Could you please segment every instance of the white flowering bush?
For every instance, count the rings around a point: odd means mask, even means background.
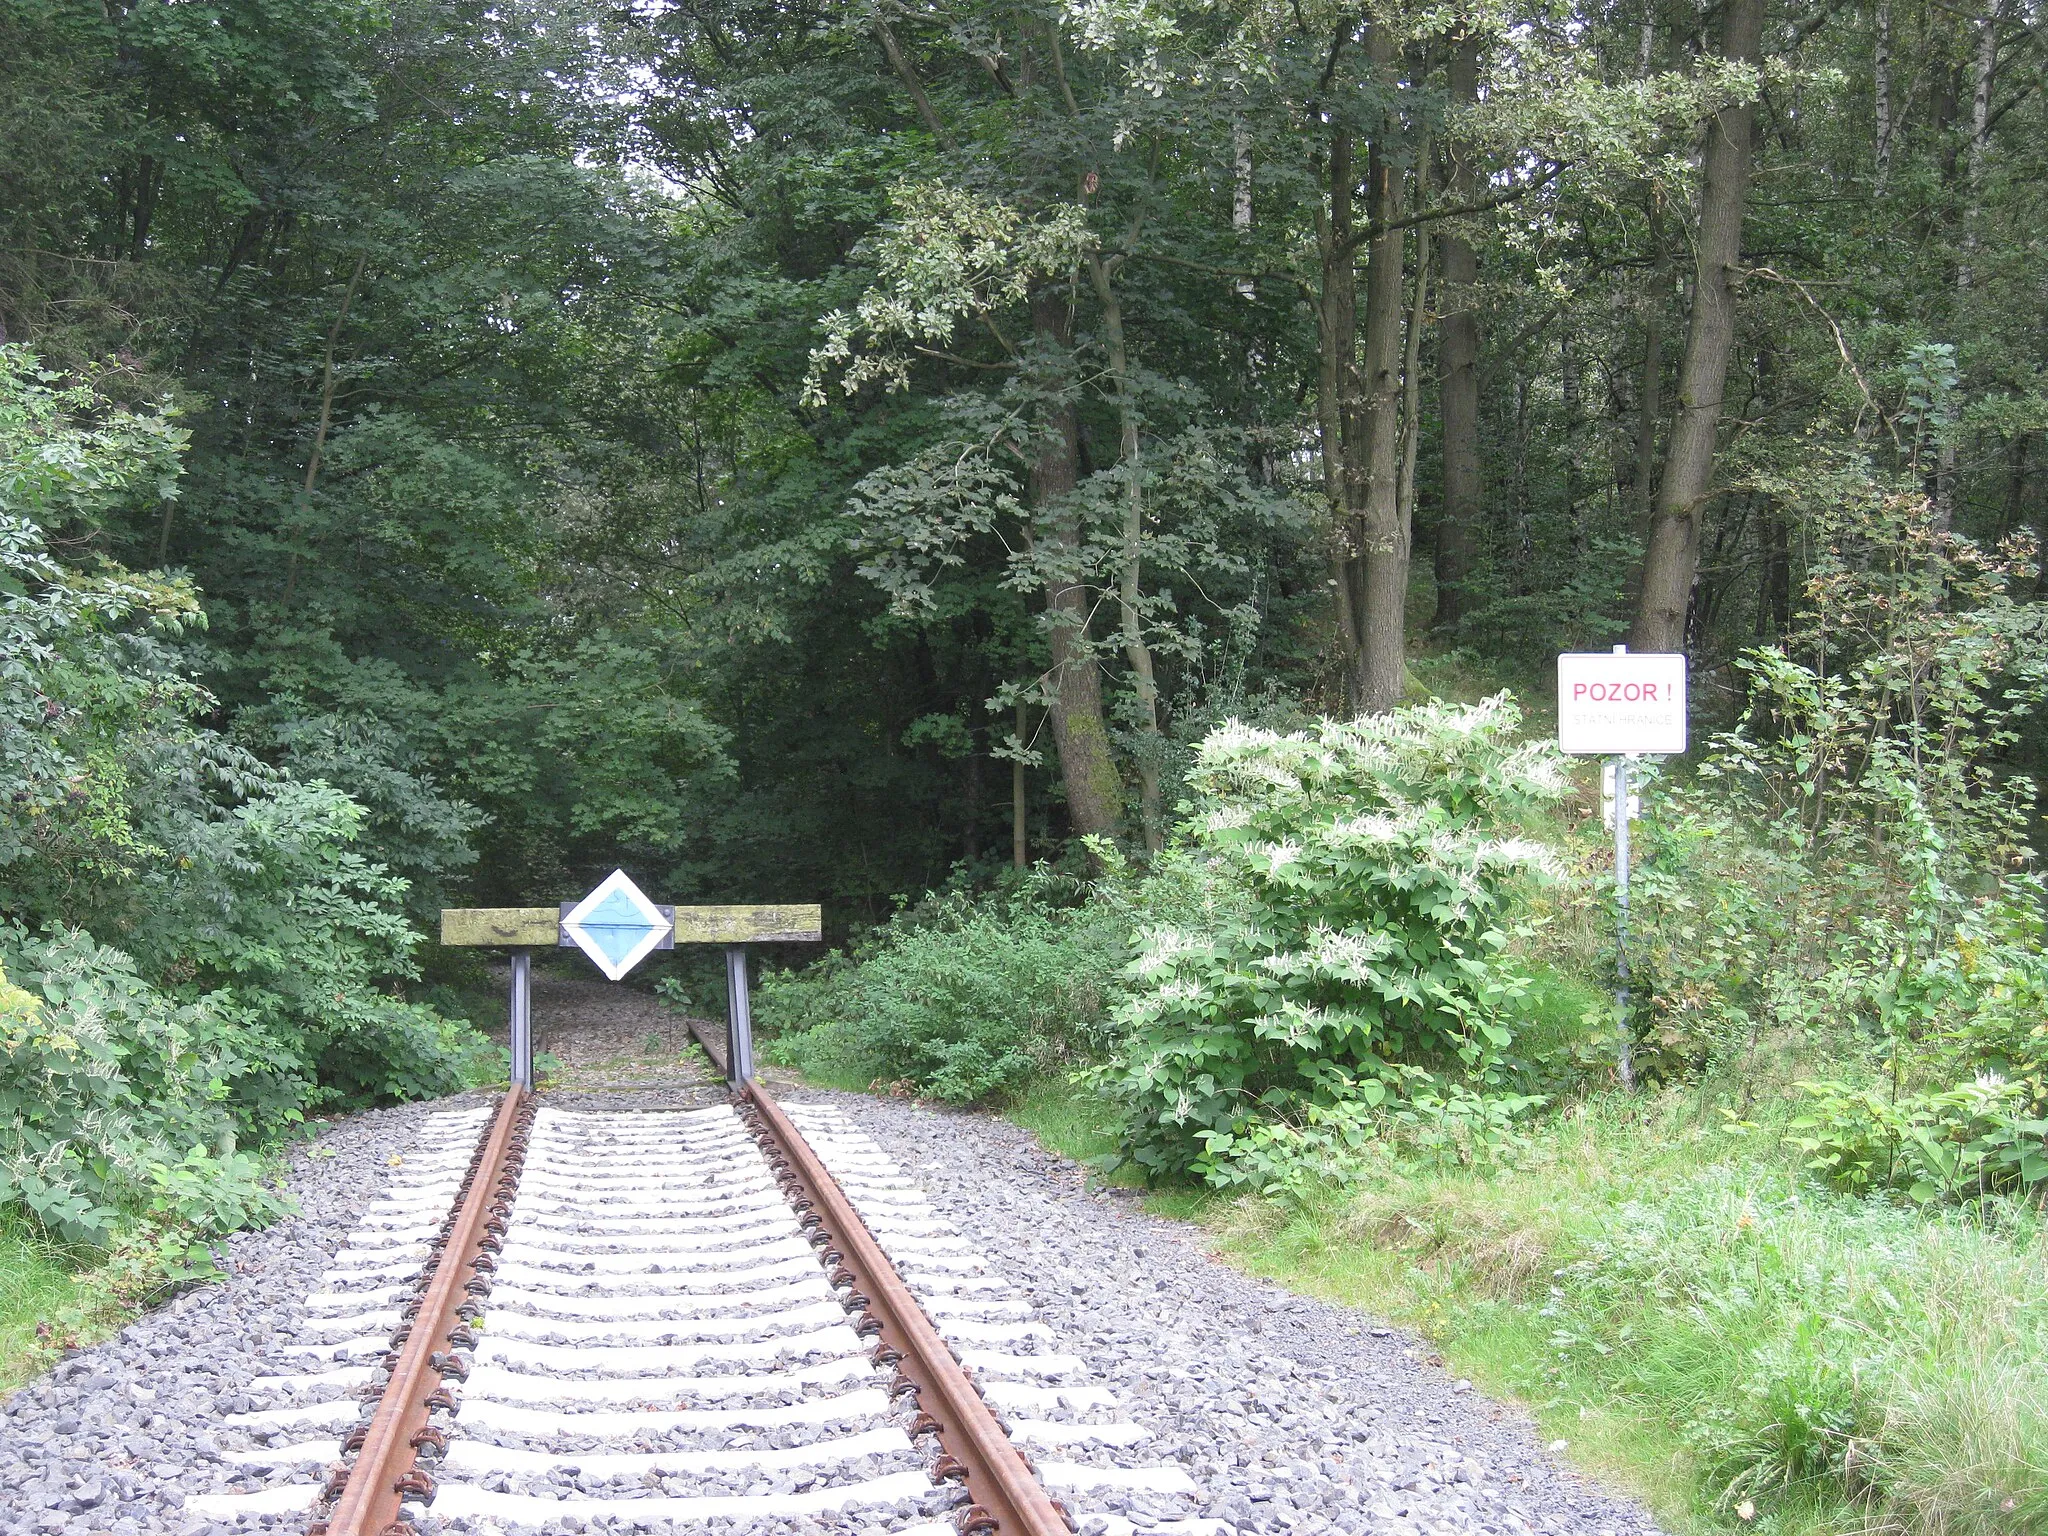
[[[1289,1187],[1304,1176],[1341,1172],[1398,1106],[1423,1091],[1451,1103],[1446,1076],[1484,1088],[1511,1036],[1500,1007],[1518,984],[1500,965],[1502,905],[1509,883],[1549,869],[1547,849],[1497,832],[1505,812],[1565,793],[1565,762],[1552,745],[1515,742],[1519,711],[1506,692],[1470,707],[1434,703],[1284,735],[1229,722],[1201,743],[1190,782],[1200,799],[1182,834],[1216,893],[1202,924],[1144,929],[1121,1022],[1128,1042],[1097,1080],[1124,1108],[1124,1153],[1153,1177],[1195,1175],[1217,1186]],[[1500,1118],[1487,1109],[1473,1124],[1482,1141]]]

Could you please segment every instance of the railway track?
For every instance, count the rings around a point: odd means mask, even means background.
[[[831,1111],[783,1107],[751,1083],[724,1106],[676,1111],[560,1109],[516,1090],[496,1108],[431,1116],[306,1303],[300,1334],[249,1383],[257,1406],[224,1422],[252,1444],[224,1453],[266,1487],[186,1498],[187,1513],[333,1536],[383,1536],[390,1530],[499,1532],[565,1528],[682,1529],[738,1522],[747,1532],[843,1530],[894,1536],[1059,1536],[1076,1527],[1123,1536],[1132,1521],[1086,1514],[1094,1494],[1140,1488],[1175,1502],[1195,1489],[1177,1465],[1128,1465],[1143,1439],[1077,1359],[1060,1352],[1020,1296],[874,1147]],[[1146,1519],[1147,1528],[1203,1536],[1221,1529],[1211,1521]]]

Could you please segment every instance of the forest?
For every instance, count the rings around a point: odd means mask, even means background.
[[[2037,1531],[2046,1520],[2048,981],[2037,843],[2047,684],[2048,20],[2034,0],[1201,0],[627,0],[0,0],[0,1206],[10,1243],[119,1276],[122,1304],[210,1273],[209,1240],[282,1211],[273,1158],[310,1117],[503,1079],[499,981],[429,942],[438,908],[570,899],[619,866],[662,901],[823,902],[832,953],[771,956],[759,1009],[771,1056],[819,1080],[996,1107],[1199,1210],[1251,1264],[1421,1318],[1575,1422],[1621,1413],[1609,1459],[1658,1461],[1667,1517],[1781,1530]],[[1693,751],[1644,769],[1630,1011],[1615,1011],[1611,857],[1593,769],[1554,750],[1553,656],[1620,646],[1689,656]],[[713,969],[678,960],[653,984],[684,1007],[721,1008]],[[1775,1269],[1686,1246],[1764,1223]]]

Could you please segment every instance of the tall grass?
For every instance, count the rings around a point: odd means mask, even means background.
[[[90,1341],[117,1324],[121,1310],[96,1294],[91,1271],[82,1268],[76,1255],[38,1239],[11,1220],[0,1226],[0,1395],[10,1392],[50,1365],[58,1349]]]
[[[1422,1324],[1462,1366],[1531,1401],[1557,1430],[1592,1441],[1593,1459],[1624,1465],[1676,1522],[1783,1532],[1889,1531],[1968,1536],[2048,1531],[2048,1235],[2036,1214],[2012,1205],[1936,1216],[1816,1189],[1766,1150],[1690,1125],[1684,1104],[1669,1098],[1648,1108],[1607,1100],[1549,1124],[1513,1170],[1486,1179],[1466,1170],[1389,1170],[1363,1193],[1306,1209],[1239,1203],[1219,1219],[1224,1245],[1241,1263],[1286,1282]]]

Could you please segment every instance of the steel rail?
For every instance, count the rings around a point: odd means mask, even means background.
[[[770,1165],[833,1273],[834,1286],[851,1285],[859,1333],[877,1339],[875,1362],[896,1367],[901,1387],[914,1391],[920,1414],[913,1433],[936,1432],[941,1450],[932,1478],[960,1480],[970,1500],[954,1521],[962,1536],[1069,1536],[1075,1526],[1063,1507],[1047,1493],[832,1175],[772,1096],[751,1079],[734,1093],[735,1105],[768,1155]],[[442,1381],[466,1375],[452,1348],[468,1341],[462,1306],[489,1286],[490,1253],[503,1235],[536,1098],[515,1084],[501,1102],[467,1180],[459,1207],[443,1230],[433,1272],[392,1352],[390,1375],[368,1427],[352,1433],[346,1448],[360,1448],[353,1467],[335,1469],[323,1497],[333,1508],[309,1526],[309,1536],[411,1536],[400,1516],[405,1495],[432,1499],[433,1479],[415,1463],[422,1447],[442,1445],[444,1437],[427,1422],[433,1408],[455,1406]],[[693,1027],[713,1059],[724,1054]]]
[[[774,1168],[807,1227],[814,1226],[827,1242],[826,1263],[837,1260],[833,1281],[855,1287],[855,1304],[866,1306],[857,1331],[878,1338],[876,1363],[892,1363],[917,1395],[920,1431],[937,1431],[942,1451],[933,1479],[962,1479],[972,1502],[955,1522],[962,1536],[1068,1536],[1073,1527],[1064,1509],[1048,1495],[1026,1458],[1015,1446],[829,1171],[771,1096],[751,1079],[735,1095],[743,1115],[756,1121]]]
[[[504,1097],[470,1174],[459,1206],[440,1237],[440,1252],[401,1343],[395,1345],[390,1374],[368,1428],[350,1435],[350,1446],[361,1436],[356,1462],[330,1476],[325,1495],[335,1503],[324,1519],[316,1514],[308,1536],[387,1536],[412,1530],[399,1519],[404,1496],[431,1497],[432,1479],[415,1463],[421,1447],[442,1444],[441,1432],[427,1423],[433,1407],[453,1407],[443,1379],[467,1375],[452,1350],[468,1346],[467,1326],[459,1310],[488,1285],[489,1253],[502,1237],[523,1148],[522,1126],[530,1123],[535,1100],[515,1083]]]
[[[706,1055],[721,1078],[727,1077],[729,1070],[729,1054],[725,1043],[716,1027],[709,1021],[688,1017],[685,1022],[690,1034],[704,1051]]]

